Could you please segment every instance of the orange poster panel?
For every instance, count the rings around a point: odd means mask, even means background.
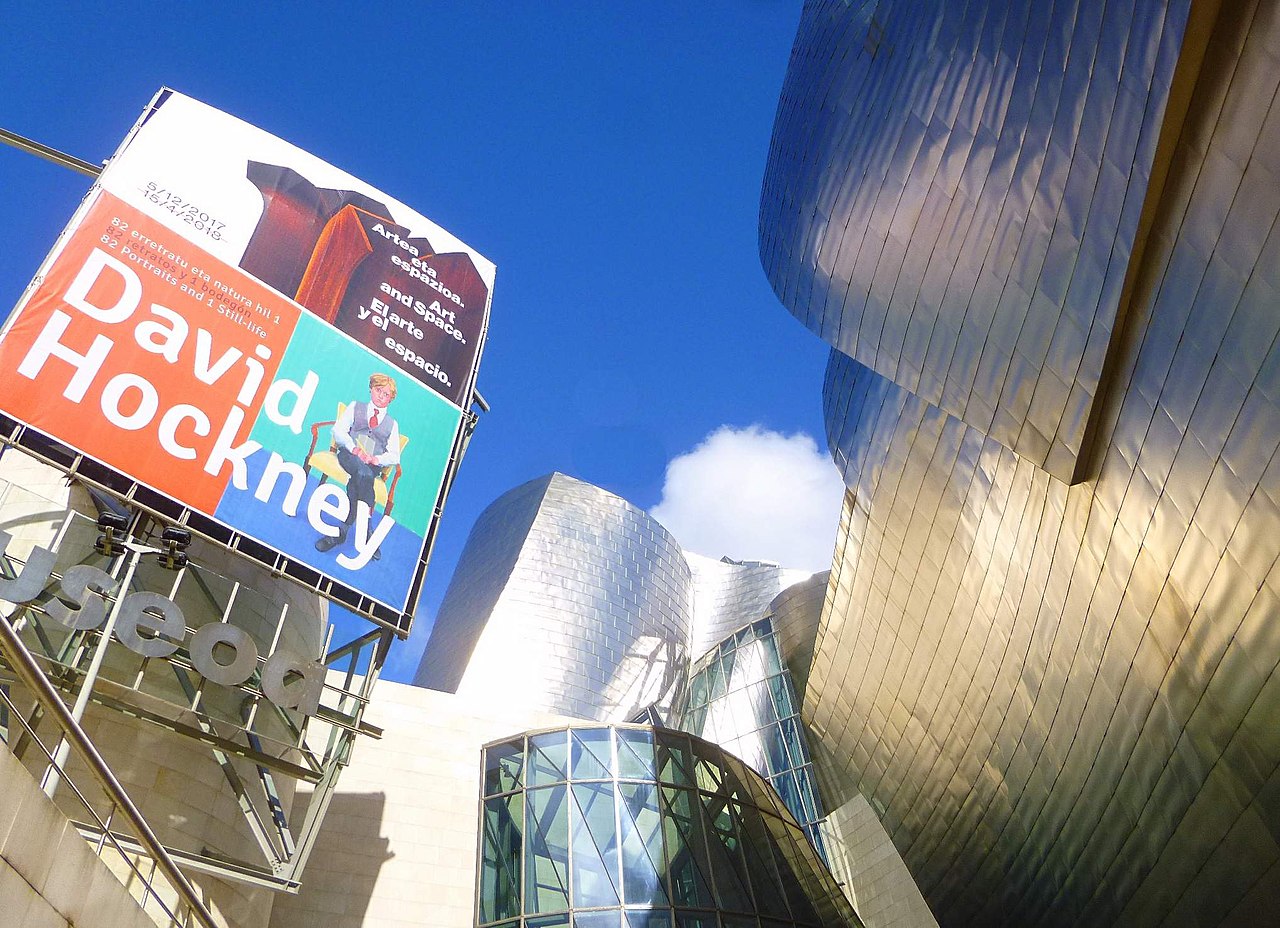
[[[102,193],[0,342],[0,408],[11,416],[200,511],[211,515],[229,481],[244,479],[248,435],[263,404],[288,402],[270,392],[277,369],[301,311],[295,304],[210,255],[109,194]]]

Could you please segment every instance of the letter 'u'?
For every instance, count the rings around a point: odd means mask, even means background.
[[[34,547],[19,574],[12,578],[0,576],[0,599],[17,604],[37,598],[46,586],[55,564],[55,556],[53,552],[41,547]],[[0,557],[4,557],[12,540],[10,533],[0,529]]]

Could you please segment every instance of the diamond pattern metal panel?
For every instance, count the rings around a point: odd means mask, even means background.
[[[1167,99],[1187,20],[1189,1],[1119,0],[1031,0],[1025,3],[900,0],[807,0],[781,100],[762,194],[760,247],[763,264],[775,291],[797,318],[832,346],[990,436],[1063,480],[1074,480],[1135,240]]]
[[[1221,7],[1172,161],[1115,359],[1115,381],[1100,400],[1094,479],[1070,488],[1012,452],[997,438],[833,351],[824,392],[832,450],[849,487],[804,709],[822,782],[838,796],[859,790],[872,801],[942,925],[1270,925],[1280,901],[1280,579],[1280,182],[1280,10],[1272,2]]]

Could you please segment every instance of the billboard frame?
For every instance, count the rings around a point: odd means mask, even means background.
[[[330,601],[406,639],[423,590],[444,507],[478,419],[475,409],[488,410],[476,389],[479,368],[487,341],[492,293],[491,279],[477,333],[475,353],[458,403],[444,397],[461,414],[445,460],[440,484],[400,609],[363,591],[353,582],[348,583],[168,494],[12,414],[0,412],[0,445],[16,447],[75,478],[157,518],[178,525],[312,591]],[[175,91],[163,86],[152,98],[110,158],[99,169],[87,164],[75,170],[95,178],[41,263],[38,269],[0,329],[0,340],[9,332],[96,204],[108,191],[98,178],[131,144],[141,129]],[[296,306],[296,300],[249,273],[251,280]],[[359,345],[350,333],[335,327],[334,331]]]

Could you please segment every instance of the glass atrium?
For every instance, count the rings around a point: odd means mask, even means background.
[[[794,818],[767,783],[734,756],[701,739],[670,730],[621,725],[564,728],[532,733],[486,746],[484,754],[484,789],[477,925],[512,928],[781,928],[785,926],[861,926],[859,921]]]
[[[812,765],[799,714],[800,707],[786,667],[783,663],[772,619],[766,618],[738,629],[694,664],[688,691],[688,706],[678,727],[715,742],[742,759],[772,785],[825,860],[826,853],[818,824],[825,814],[815,787]]]

